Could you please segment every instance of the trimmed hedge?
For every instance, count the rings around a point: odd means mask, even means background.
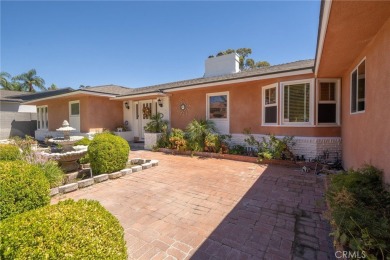
[[[23,161],[0,161],[0,220],[2,220],[20,213],[41,207],[49,204],[50,200],[50,196],[49,183],[45,176],[43,171],[38,167]]]
[[[88,148],[88,153],[93,174],[110,173],[123,169],[126,165],[128,158],[130,148],[126,140],[119,136],[114,135],[110,133],[103,133],[95,136]]]
[[[0,144],[0,160],[12,161],[16,160],[21,159],[21,153],[19,149],[16,145],[6,144]]]
[[[0,222],[0,228],[2,236],[2,242],[0,245],[0,259],[127,259],[127,251],[124,238],[124,232],[118,220],[109,212],[96,201],[80,200],[76,202],[72,200],[66,200],[57,204],[24,213]]]
[[[79,145],[83,145],[88,146],[91,142],[92,141],[88,139],[90,138],[85,137],[84,138],[78,141],[74,144],[75,146]]]
[[[50,197],[49,182],[40,168],[23,161],[0,161],[0,220],[19,214],[23,212],[41,207],[50,203]]]

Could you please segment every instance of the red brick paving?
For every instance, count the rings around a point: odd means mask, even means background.
[[[323,179],[309,174],[303,175],[297,170],[275,166],[268,166],[218,159],[178,156],[142,151],[132,151],[130,158],[159,159],[159,166],[102,183],[51,199],[52,203],[69,198],[78,199],[84,198],[97,200],[113,214],[117,217],[124,229],[130,259],[285,259],[334,258],[333,249],[330,245],[328,223],[320,216],[324,206],[323,199]]]

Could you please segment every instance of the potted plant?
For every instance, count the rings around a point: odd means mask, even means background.
[[[164,129],[166,130],[168,126],[168,122],[167,120],[163,120],[164,115],[161,113],[156,113],[156,114],[150,117],[150,122],[148,122],[144,128],[145,132],[144,137],[145,135],[145,146],[144,144],[145,149],[147,149],[151,150],[156,144],[162,133]]]

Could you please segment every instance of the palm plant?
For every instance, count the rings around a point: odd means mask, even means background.
[[[215,125],[213,121],[201,119],[199,120],[194,119],[187,125],[186,129],[186,133],[190,149],[194,151],[203,151],[205,146],[205,140],[207,135],[210,134],[216,133],[216,130]]]
[[[148,122],[144,128],[145,130],[146,131],[150,133],[159,133],[163,132],[164,128],[166,129],[168,125],[168,121],[167,120],[163,120],[164,115],[161,113],[156,113],[156,114],[150,117],[151,122]]]
[[[0,72],[0,85],[3,89],[8,90],[18,91],[22,91],[22,90],[21,86],[19,82],[13,80],[11,81],[8,80],[11,79],[11,75],[9,73],[5,72]]]
[[[31,69],[26,73],[21,74],[14,77],[12,79],[16,81],[21,81],[20,85],[23,90],[26,90],[30,92],[35,92],[34,86],[39,88],[41,90],[46,90],[45,86],[45,81],[40,77],[36,75],[36,71],[35,69]]]

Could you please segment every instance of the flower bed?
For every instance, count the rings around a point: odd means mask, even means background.
[[[195,155],[195,156],[212,158],[221,159],[225,159],[239,161],[255,163],[281,165],[291,167],[295,167],[299,166],[296,162],[292,161],[284,160],[268,159],[264,159],[260,162],[257,157],[247,156],[243,155],[223,154],[217,153],[203,152],[181,151],[165,148],[159,148],[158,151],[171,154],[178,155],[185,155],[190,156]]]

